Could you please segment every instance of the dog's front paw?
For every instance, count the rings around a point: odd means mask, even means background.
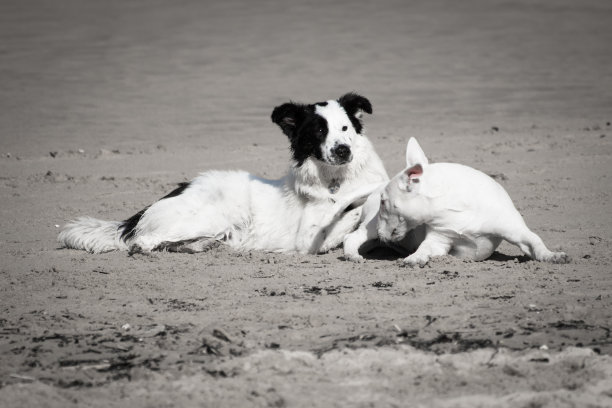
[[[565,253],[563,252],[553,252],[547,260],[547,262],[558,264],[566,264],[571,262],[571,257]]]
[[[429,260],[429,256],[427,255],[419,254],[415,253],[400,261],[404,266],[408,266],[413,267],[417,266],[421,267],[421,268],[425,266]]]
[[[361,255],[357,254],[353,254],[345,253],[344,256],[345,260],[357,263],[362,263],[366,260]]]
[[[364,257],[359,254],[359,249],[367,240],[367,236],[365,232],[361,230],[357,230],[352,233],[348,234],[345,238],[343,244],[344,251],[344,255],[345,259],[351,261],[359,263],[364,261]]]

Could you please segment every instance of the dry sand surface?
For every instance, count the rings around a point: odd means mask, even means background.
[[[131,1],[33,0],[0,3],[0,275],[0,407],[338,406],[517,407],[612,406],[612,176],[612,3],[608,1],[392,1]],[[58,248],[56,238],[60,225],[80,214],[121,221],[206,169],[244,169],[269,178],[280,178],[288,167],[288,141],[269,119],[273,107],[289,100],[315,103],[354,90],[371,99],[375,113],[365,119],[368,133],[391,175],[402,169],[405,142],[415,135],[432,161],[463,162],[493,175],[508,191],[528,223],[552,249],[566,250],[574,260],[565,266],[532,262],[507,243],[488,261],[473,263],[450,258],[437,259],[424,269],[399,267],[392,252],[378,251],[361,265],[343,261],[341,249],[321,256],[235,252],[223,247],[198,255],[162,253],[129,256],[123,252],[96,255]]]

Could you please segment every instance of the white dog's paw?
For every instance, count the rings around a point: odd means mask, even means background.
[[[344,256],[345,260],[357,263],[362,263],[366,260],[362,256],[357,253],[358,254],[353,254],[345,253]]]
[[[551,252],[551,254],[545,258],[545,261],[548,262],[558,264],[566,264],[571,262],[571,257],[565,253],[563,252]]]
[[[359,249],[364,242],[366,242],[367,237],[365,233],[361,230],[357,230],[352,233],[348,234],[345,238],[343,244],[344,252],[344,256],[346,260],[359,263],[364,261],[364,259],[359,253]]]
[[[415,253],[400,261],[402,265],[413,267],[417,266],[422,267],[426,265],[429,260],[429,256],[424,254],[421,254]]]

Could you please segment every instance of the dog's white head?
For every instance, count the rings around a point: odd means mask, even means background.
[[[424,222],[428,211],[428,207],[424,197],[419,194],[423,174],[429,164],[428,160],[415,138],[410,138],[406,151],[406,159],[407,167],[393,178],[386,187],[381,196],[378,225],[378,235],[382,241],[396,241],[400,240],[410,231]]]
[[[364,112],[371,114],[372,110],[370,102],[364,97],[354,93],[348,93],[337,100],[333,100],[307,105],[289,102],[275,108],[272,114],[272,121],[280,126],[283,132],[289,137],[294,160],[299,167],[309,158],[313,158],[328,165],[339,166],[350,163],[353,158],[353,148],[356,138],[360,137],[363,129],[361,118]]]

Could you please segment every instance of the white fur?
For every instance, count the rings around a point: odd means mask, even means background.
[[[366,227],[362,226],[345,238],[345,254],[348,259],[359,260],[358,248],[366,241],[378,236],[384,241],[393,242],[404,239],[406,234],[419,228],[424,228],[424,235],[418,238],[417,251],[403,260],[408,265],[425,265],[431,257],[449,254],[475,260],[487,259],[504,239],[517,246],[525,253],[535,260],[559,263],[569,262],[569,258],[564,252],[552,252],[548,250],[538,235],[529,230],[504,188],[490,177],[479,171],[463,165],[450,163],[440,163],[430,164],[415,138],[410,138],[406,152],[407,168],[392,179],[380,194],[380,205],[364,206],[364,218],[370,220]]]
[[[189,246],[201,250],[210,242],[221,241],[238,250],[293,251],[304,253],[322,253],[340,245],[345,235],[355,230],[361,215],[361,206],[344,212],[345,208],[357,201],[362,201],[381,183],[388,181],[388,176],[380,159],[365,135],[356,133],[347,115],[336,101],[328,101],[328,108],[321,108],[321,115],[327,119],[329,128],[328,140],[349,145],[353,159],[345,165],[328,164],[311,157],[307,159],[299,166],[293,162],[286,177],[278,180],[267,180],[242,171],[211,171],[199,174],[180,195],[160,200],[149,207],[140,219],[133,237],[125,242],[120,239],[121,230],[119,222],[102,221],[91,218],[81,218],[66,225],[57,238],[62,246],[87,250],[93,253],[134,248],[144,251],[153,251],[165,243],[198,240],[199,244]],[[332,183],[338,187],[332,194],[330,187]],[[342,126],[348,126],[348,131],[342,131]]]
[[[90,217],[81,217],[67,224],[59,235],[58,240],[62,246],[81,249],[94,253],[106,252],[116,250],[127,250],[128,248],[125,242],[120,239],[120,234],[116,233],[122,223],[117,221],[109,221],[101,220]]]
[[[324,160],[331,164],[337,159],[331,151],[336,147],[343,144],[351,147],[354,139],[359,136],[356,132],[344,110],[340,104],[336,101],[329,101],[325,106],[317,105],[315,111],[319,115],[326,119],[328,124],[328,134],[322,150]]]

